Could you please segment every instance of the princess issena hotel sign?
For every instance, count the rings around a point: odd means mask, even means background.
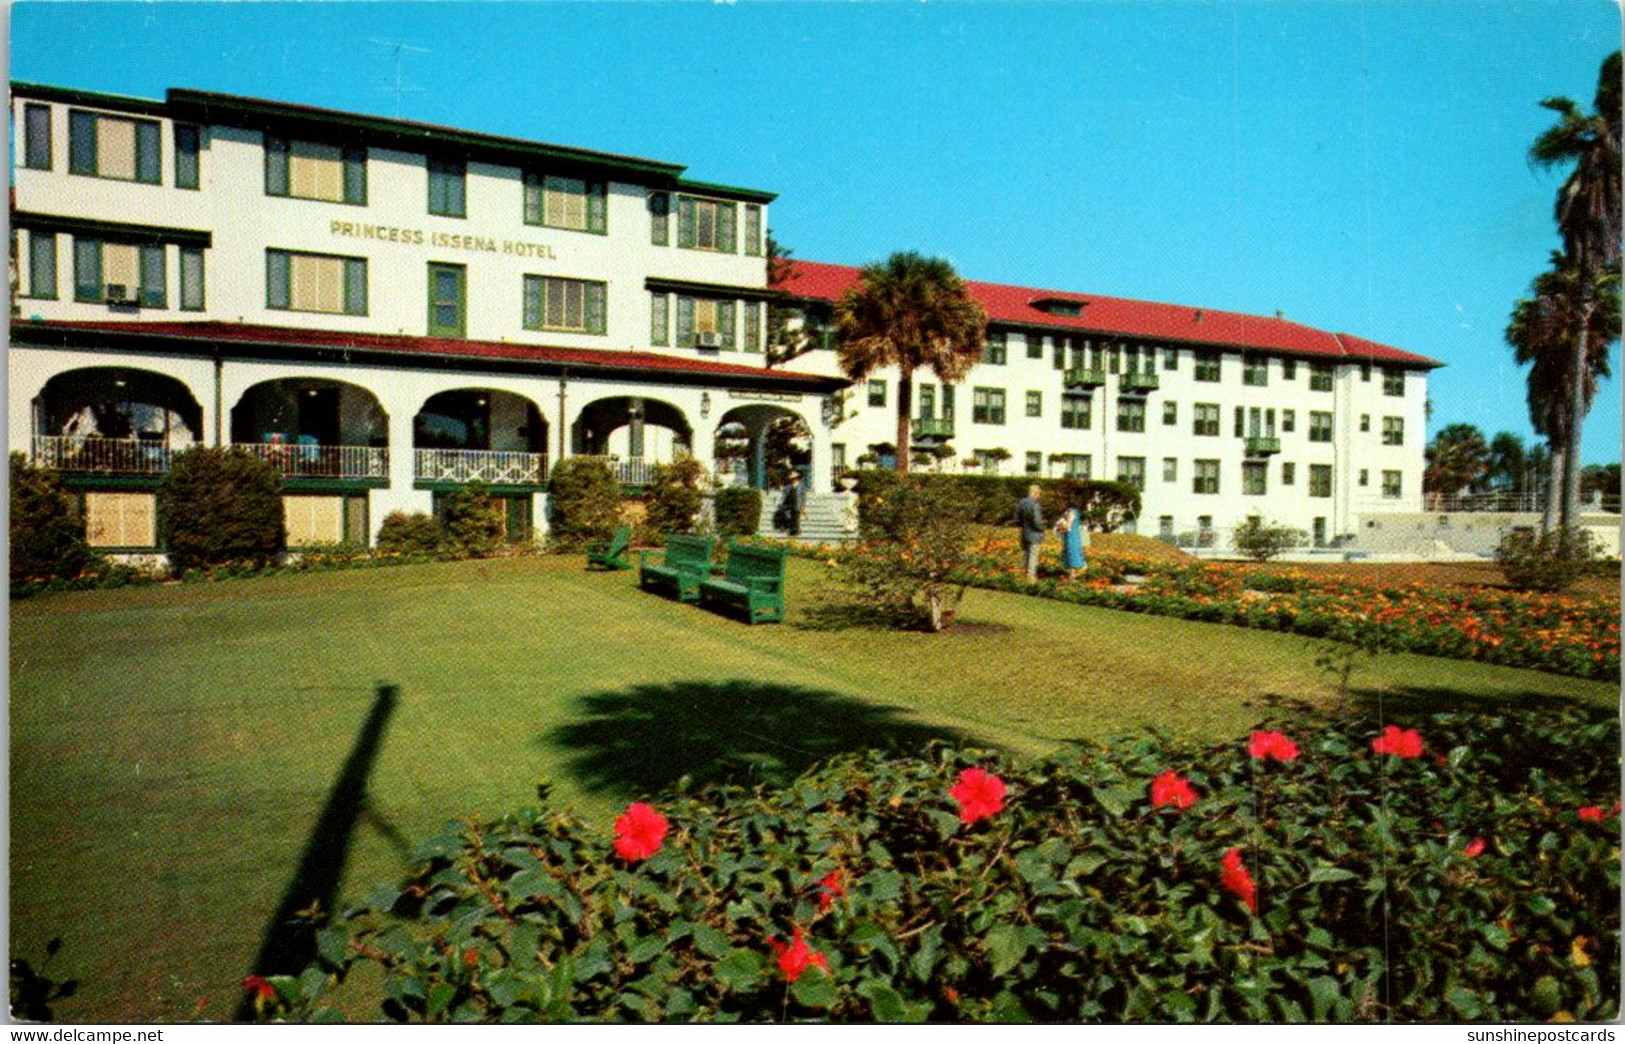
[[[391,242],[403,245],[495,253],[524,257],[557,260],[552,246],[548,244],[475,235],[424,230],[417,228],[382,225],[335,220],[330,222],[330,234],[341,237]]]

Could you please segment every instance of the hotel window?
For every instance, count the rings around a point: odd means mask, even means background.
[[[1121,432],[1143,432],[1145,427],[1145,403],[1142,398],[1124,398],[1118,399],[1117,420],[1117,430]]]
[[[1159,524],[1158,535],[1159,539],[1171,540],[1175,537],[1174,528],[1174,520],[1173,516],[1163,515],[1159,517]]]
[[[1290,381],[1295,380],[1297,363],[1296,359],[1286,358],[1282,360],[1282,377],[1283,381]]]
[[[1163,351],[1163,368],[1167,371],[1177,371],[1178,353],[1177,349],[1165,348]]]
[[[1115,375],[1119,373],[1120,365],[1121,346],[1117,344],[1113,344],[1106,347],[1107,372]]]
[[[265,140],[265,190],[267,195],[361,205],[367,204],[366,149],[353,148],[268,136]]]
[[[1219,490],[1219,461],[1215,459],[1199,459],[1194,461],[1193,494],[1217,494]]]
[[[651,344],[657,346],[670,346],[670,295],[663,293],[651,293]]]
[[[173,127],[174,141],[174,183],[176,188],[196,190],[200,187],[200,128],[194,125],[175,123]]]
[[[1239,438],[1244,437],[1246,433],[1245,420],[1246,420],[1245,409],[1238,405],[1234,410],[1234,424],[1233,433],[1235,437]]]
[[[1369,469],[1361,468],[1358,473],[1358,485],[1361,487],[1367,487],[1369,483]]]
[[[1092,427],[1092,396],[1062,395],[1060,424],[1063,429],[1086,430]]]
[[[1360,414],[1359,429],[1361,433],[1369,433],[1370,429],[1370,414]]]
[[[942,418],[950,420],[955,417],[955,387],[945,384],[942,388]]]
[[[160,244],[126,244],[74,237],[75,301],[138,304],[144,307],[166,308],[166,279],[165,247]]]
[[[466,336],[466,266],[431,262],[428,266],[428,336],[435,337],[460,338]]]
[[[1072,350],[1074,354],[1078,351],[1075,338],[1069,339],[1057,336],[1052,339],[1052,369],[1063,372],[1067,367],[1067,361],[1068,340],[1072,345]]]
[[[1402,369],[1385,367],[1382,370],[1384,394],[1390,396],[1404,396],[1405,373]]]
[[[677,297],[677,342],[679,347],[731,350],[735,349],[735,302],[731,300],[685,296]]]
[[[1203,351],[1199,350],[1193,352],[1194,360],[1194,380],[1202,382],[1218,382],[1221,378],[1221,361],[1219,353],[1211,351]]]
[[[1332,442],[1333,416],[1331,412],[1311,411],[1309,415],[1309,422],[1308,439],[1312,442]]]
[[[887,390],[886,380],[880,379],[869,379],[867,389],[868,393],[867,397],[868,405],[882,407],[886,406]]]
[[[1399,499],[1402,495],[1402,472],[1397,470],[1383,470],[1382,475],[1382,496],[1386,499]]]
[[[85,492],[84,497],[84,516],[86,541],[90,546],[100,548],[151,548],[157,546],[156,494],[149,492]]]
[[[1312,363],[1308,366],[1310,370],[1309,385],[1311,391],[1332,391],[1334,374],[1332,365],[1325,363]]]
[[[69,172],[73,174],[154,184],[161,183],[161,153],[160,124],[155,121],[130,119],[74,110],[70,114],[70,145]]]
[[[936,415],[936,385],[924,383],[917,388],[918,418],[923,419],[933,419]]]
[[[1282,429],[1283,433],[1290,433],[1295,432],[1295,410],[1291,409],[1283,409],[1282,414]]]
[[[682,248],[730,253],[737,253],[736,238],[737,208],[735,203],[683,195],[678,197],[678,246]]]
[[[1309,468],[1309,497],[1328,498],[1332,495],[1332,465],[1311,464]]]
[[[24,106],[25,141],[24,150],[24,166],[29,169],[51,170],[53,166],[51,111],[48,105],[29,103]]]
[[[1194,407],[1193,434],[1200,436],[1215,436],[1219,435],[1220,413],[1220,408],[1217,404],[1205,403],[1197,403]]]
[[[1177,416],[1178,412],[1177,406],[1177,402],[1170,400],[1164,402],[1163,415],[1163,422],[1165,426],[1177,425],[1178,420]]]
[[[1117,481],[1143,492],[1145,488],[1145,457],[1118,457],[1118,466]]]
[[[426,161],[428,194],[427,201],[428,214],[461,218],[466,216],[466,163],[429,157]]]
[[[994,425],[1001,425],[1005,423],[1005,392],[1003,388],[973,388],[973,422]]]
[[[182,247],[179,252],[180,262],[179,273],[180,279],[179,296],[179,306],[181,310],[192,311],[202,311],[205,307],[204,256],[202,248]]]
[[[1026,411],[1025,415],[1028,417],[1040,417],[1042,414],[1042,393],[1039,391],[1031,391],[1026,391]]]
[[[1027,333],[1025,338],[1028,359],[1040,359],[1044,358],[1044,336],[1036,333]]]
[[[1040,451],[1027,451],[1025,454],[1025,474],[1032,475],[1040,475],[1042,472],[1042,455]]]
[[[29,260],[28,267],[29,277],[27,297],[39,299],[57,299],[57,239],[56,234],[30,230],[28,237],[29,247]]]
[[[1267,491],[1267,463],[1260,461],[1247,461],[1242,463],[1242,491],[1244,495],[1264,495]]]
[[[1052,464],[1058,462],[1062,468],[1063,477],[1086,480],[1090,479],[1092,471],[1092,457],[1088,454],[1051,454]]]
[[[1370,361],[1359,363],[1360,375],[1361,382],[1370,382],[1372,373],[1372,367]]]
[[[1243,359],[1243,385],[1262,387],[1268,385],[1268,361],[1266,357],[1248,352]]]
[[[1291,462],[1282,462],[1282,486],[1291,486],[1295,485],[1295,463]]]
[[[1166,483],[1173,483],[1177,482],[1178,476],[1178,465],[1177,458],[1171,457],[1165,457],[1162,461],[1162,481]]]
[[[755,257],[763,255],[762,230],[762,216],[760,204],[746,204],[745,211],[744,254]]]
[[[761,329],[763,306],[761,302],[744,302],[742,322],[744,326],[743,350],[750,353],[760,353],[762,349],[762,333]]]
[[[1382,441],[1383,445],[1399,446],[1404,444],[1404,422],[1402,417],[1385,416],[1383,420],[1382,431]]]
[[[669,245],[671,197],[667,192],[650,192],[647,207],[651,221],[651,244],[659,246]]]
[[[605,331],[607,286],[604,282],[526,275],[523,284],[524,303],[523,324],[527,329],[558,331],[602,335]]]
[[[982,362],[987,364],[1004,365],[1007,360],[1007,337],[1004,331],[988,332],[984,346]]]
[[[358,315],[367,315],[367,263],[366,259],[301,253],[272,249],[267,251],[267,309]]]
[[[523,220],[527,224],[607,235],[607,216],[606,187],[604,183],[549,175],[526,174],[524,180],[524,206]]]

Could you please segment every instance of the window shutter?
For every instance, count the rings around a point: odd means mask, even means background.
[[[289,195],[289,144],[287,139],[268,136],[265,139],[265,165],[266,193],[270,195],[283,196]]]
[[[30,168],[48,170],[53,168],[51,110],[49,106],[30,104],[25,106],[25,165]]]
[[[367,262],[363,259],[346,259],[344,264],[345,292],[345,310],[347,314],[362,315],[367,314]]]
[[[717,303],[718,326],[722,341],[722,347],[726,349],[737,349],[737,343],[735,337],[735,302],[731,300],[722,300]]]
[[[669,296],[663,293],[651,293],[651,344],[657,346],[667,346],[669,342],[668,330],[669,324],[668,318]]]
[[[364,204],[367,198],[366,175],[366,151],[362,148],[345,148],[343,152],[344,180],[343,198],[345,203]]]
[[[677,296],[677,346],[682,347],[693,347],[695,343],[694,319],[695,305],[694,298],[686,296]]]
[[[670,194],[662,192],[654,192],[649,195],[648,208],[651,219],[651,244],[661,246],[668,245],[669,237]]]
[[[75,295],[78,300],[99,301],[103,298],[101,263],[101,244],[99,240],[74,238],[75,271]]]
[[[747,204],[745,210],[745,238],[744,253],[749,256],[762,256],[761,219],[761,207],[756,204]]]
[[[607,186],[601,182],[589,183],[587,190],[588,230],[595,233],[607,234]]]
[[[606,332],[606,316],[607,284],[599,282],[588,282],[586,286],[586,332],[601,335]]]
[[[57,295],[57,284],[56,237],[54,233],[31,231],[29,236],[30,256],[29,297],[56,299]]]
[[[718,205],[718,222],[717,247],[719,251],[731,253],[737,252],[736,230],[737,206],[731,203]]]
[[[540,277],[532,275],[524,275],[523,283],[522,325],[528,329],[539,329],[542,324],[542,290]]]
[[[1236,406],[1234,412],[1234,433],[1235,437],[1242,437],[1244,434],[1244,407]]]
[[[166,306],[166,290],[167,280],[165,250],[164,245],[142,245],[140,255],[140,302],[143,306],[161,308]]]
[[[540,176],[532,173],[525,173],[523,181],[523,221],[527,224],[538,225],[542,223],[542,184]]]
[[[184,310],[204,310],[205,304],[203,250],[196,248],[183,248],[180,252],[180,307]]]
[[[138,181],[155,184],[161,183],[161,138],[159,124],[147,122],[137,122],[135,126],[136,175]]]
[[[93,175],[97,172],[97,142],[96,119],[94,115],[86,112],[72,111],[70,115],[70,146],[69,173]]]
[[[196,126],[176,124],[174,129],[175,139],[175,184],[177,188],[192,189],[199,189],[200,129]]]
[[[746,302],[744,313],[744,348],[745,352],[759,353],[761,349],[761,334],[760,330],[761,314],[761,302]]]
[[[694,249],[696,238],[696,223],[695,202],[691,197],[682,196],[678,197],[678,247]]]

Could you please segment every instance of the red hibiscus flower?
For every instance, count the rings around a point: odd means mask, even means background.
[[[1475,837],[1463,848],[1463,855],[1469,858],[1475,858],[1482,854],[1486,847],[1485,839],[1481,837]]]
[[[1608,814],[1599,806],[1587,806],[1579,809],[1577,813],[1579,819],[1588,822],[1600,822],[1608,818]]]
[[[1197,795],[1186,779],[1173,770],[1168,770],[1155,777],[1150,784],[1150,794],[1153,806],[1158,808],[1170,806],[1180,810],[1191,807],[1197,801]]]
[[[1295,760],[1299,753],[1297,744],[1280,731],[1252,731],[1248,750],[1252,758],[1266,760],[1272,757],[1279,761],[1288,762]]]
[[[274,999],[276,995],[275,988],[263,977],[256,974],[252,974],[245,977],[242,981],[242,986],[245,992],[253,993],[257,999],[264,1000]]]
[[[641,861],[655,854],[660,848],[668,830],[668,821],[648,804],[639,802],[629,806],[624,814],[617,819],[614,825],[616,836],[614,851],[629,862]]]
[[[1002,779],[980,768],[969,768],[960,773],[957,784],[949,790],[950,797],[961,806],[959,814],[963,823],[970,824],[1000,812],[1004,807],[1003,799],[1006,792],[1006,786]]]
[[[827,911],[837,898],[844,898],[847,893],[841,869],[836,869],[818,881],[818,886],[820,891],[819,902],[819,913]]]
[[[1255,884],[1242,862],[1239,848],[1231,848],[1223,858],[1220,880],[1224,888],[1243,900],[1255,915],[1258,909]]]
[[[462,957],[465,967],[469,968],[473,968],[477,966],[479,962],[479,957],[478,950],[474,948],[469,948],[464,951]]]
[[[816,966],[825,972],[829,972],[827,960],[823,954],[810,949],[804,940],[802,927],[798,926],[794,929],[793,942],[788,946],[776,937],[770,936],[767,941],[777,954],[779,966],[783,980],[790,983],[794,983],[809,966]]]
[[[1418,758],[1423,752],[1423,743],[1418,731],[1411,729],[1402,729],[1395,725],[1388,725],[1385,729],[1383,735],[1373,740],[1371,746],[1373,751],[1380,754],[1390,754],[1403,759]]]

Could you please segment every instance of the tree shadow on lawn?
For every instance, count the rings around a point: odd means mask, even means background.
[[[693,681],[639,685],[620,691],[590,694],[578,699],[574,720],[537,739],[539,745],[567,749],[566,768],[590,791],[649,795],[686,779],[693,784],[784,785],[819,762],[842,752],[876,749],[915,754],[933,739],[961,745],[975,739],[960,730],[908,721],[902,708],[872,704],[833,691],[743,680],[719,682]]]
[[[1474,713],[1495,714],[1513,711],[1573,709],[1595,714],[1608,712],[1597,704],[1583,699],[1530,691],[1486,693],[1438,686],[1393,686],[1380,689],[1355,687],[1350,689],[1349,709],[1352,713],[1377,720],[1399,720],[1441,713]]]

